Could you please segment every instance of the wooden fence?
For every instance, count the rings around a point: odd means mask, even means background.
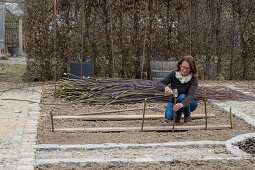
[[[162,79],[166,76],[172,71],[176,69],[175,68],[177,62],[175,61],[151,61],[150,64],[151,72],[152,76],[152,80],[157,80],[157,81]]]

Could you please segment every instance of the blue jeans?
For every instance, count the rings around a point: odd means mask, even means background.
[[[190,117],[191,113],[192,112],[196,109],[198,105],[196,101],[194,100],[185,108],[180,109],[177,111],[176,112],[175,117],[176,115],[175,119],[177,119],[177,114],[181,114],[181,112],[183,112],[185,117]],[[169,102],[166,108],[165,113],[165,118],[169,120],[173,120],[174,112],[173,110],[174,102]],[[179,95],[177,99],[177,103],[181,103],[186,97],[186,95],[184,94],[180,94],[182,95]]]

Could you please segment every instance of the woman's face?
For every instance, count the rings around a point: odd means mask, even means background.
[[[183,76],[187,76],[190,72],[190,66],[188,62],[187,61],[183,61],[181,65],[180,66],[180,71],[182,75]]]

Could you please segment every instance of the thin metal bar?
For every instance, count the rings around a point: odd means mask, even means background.
[[[143,117],[142,122],[141,131],[143,131],[144,122],[145,114],[146,106],[147,98],[145,98],[143,112]]]
[[[54,132],[54,127],[53,116],[52,111],[50,111],[51,121],[52,128],[52,132]]]
[[[176,111],[174,111],[174,113],[173,117],[174,115],[173,119],[173,123],[172,132],[174,132],[175,125],[175,121]],[[174,106],[176,103],[176,98],[174,98]]]
[[[174,105],[177,103],[178,94],[178,90],[177,89],[173,89]],[[173,120],[173,125],[172,132],[174,132],[175,124],[176,111],[174,111],[174,113],[173,117],[174,115]]]
[[[230,108],[230,112],[229,110],[230,114],[230,124],[232,130],[233,128],[232,121],[232,117],[231,106]]]
[[[207,100],[206,97],[206,88],[204,91],[204,100],[205,114],[205,119],[206,125],[205,129],[207,130],[208,128],[208,124],[207,113],[206,100]]]

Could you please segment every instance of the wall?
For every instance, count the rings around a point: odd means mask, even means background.
[[[5,6],[3,2],[0,2],[0,49],[4,49],[5,45]]]

